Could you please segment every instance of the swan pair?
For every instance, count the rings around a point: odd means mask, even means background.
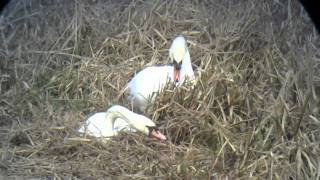
[[[146,110],[148,104],[154,102],[156,94],[162,91],[165,86],[168,82],[174,82],[178,86],[187,81],[194,82],[195,78],[191,63],[190,56],[185,38],[181,36],[177,36],[174,40],[169,50],[169,56],[174,66],[168,66],[170,65],[147,67],[134,76],[132,80],[128,83],[125,89],[129,94],[128,99],[132,104],[134,109],[143,112]],[[117,135],[120,130],[133,132],[137,130],[145,134],[160,140],[165,140],[166,138],[158,129],[154,123],[149,118],[135,113],[122,106],[117,105],[112,107],[106,112],[97,113],[88,118],[84,126],[79,129],[79,132],[85,133],[86,132],[90,135],[98,137],[109,137]]]

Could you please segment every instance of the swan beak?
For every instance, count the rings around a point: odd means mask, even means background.
[[[155,138],[159,140],[166,140],[166,138],[160,131],[154,130],[152,131],[150,136]]]
[[[173,73],[174,82],[179,82],[180,78],[180,70],[182,66],[182,61],[179,62],[179,63],[175,60],[173,60],[173,66],[174,66],[173,70],[174,68]]]
[[[174,67],[173,75],[174,81],[175,82],[179,82],[180,76],[180,71],[178,70]]]

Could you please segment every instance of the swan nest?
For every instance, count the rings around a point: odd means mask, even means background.
[[[155,0],[147,1],[24,1],[12,0],[4,10],[0,19],[1,46],[0,61],[0,179],[30,178],[41,179],[95,179],[118,178],[201,179],[314,179],[319,178],[320,130],[319,99],[320,94],[319,77],[319,38],[310,20],[298,1],[281,2],[277,1],[168,1]],[[168,50],[173,38],[179,34],[186,37],[197,80],[193,89],[182,87],[175,89],[169,87],[157,97],[156,103],[145,115],[157,123],[168,141],[155,141],[140,133],[122,133],[108,141],[80,135],[76,131],[90,113],[104,111],[114,103],[129,107],[126,97],[118,95],[133,75],[144,67],[169,63]]]

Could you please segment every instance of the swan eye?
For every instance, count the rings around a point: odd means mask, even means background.
[[[145,126],[151,131],[152,130],[157,130],[155,131],[159,130],[159,128],[155,126]]]
[[[159,140],[166,140],[166,138],[160,131],[157,126],[146,126],[149,130],[149,137],[158,139]]]
[[[159,128],[155,126],[145,126],[148,128],[149,132],[149,137],[153,131],[157,131],[155,132],[159,131]]]

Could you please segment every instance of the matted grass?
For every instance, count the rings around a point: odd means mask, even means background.
[[[133,178],[189,179],[193,178],[204,179],[318,179],[320,175],[319,141],[320,133],[319,98],[320,92],[319,75],[319,38],[306,14],[297,2],[259,1],[162,1],[158,0],[146,1],[62,1],[49,2],[20,0],[11,2],[0,19],[0,58],[0,140],[0,174],[2,178],[78,179]],[[83,137],[75,131],[90,113],[104,111],[114,103],[130,107],[123,95],[119,100],[121,90],[134,74],[146,66],[169,63],[168,49],[174,37],[179,34],[187,38],[193,66],[197,77],[197,83],[194,89],[183,87],[174,90],[170,87],[158,97],[155,105],[145,114],[157,123],[169,139],[164,142],[153,141],[142,134],[122,134],[107,142],[101,142],[91,137]]]

